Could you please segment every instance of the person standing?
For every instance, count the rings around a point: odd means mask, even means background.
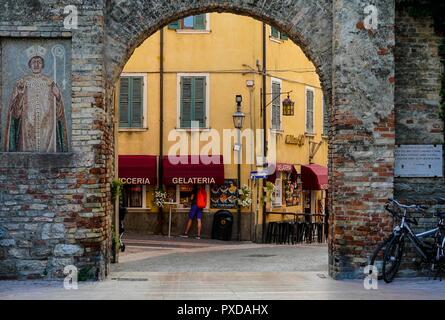
[[[193,224],[193,220],[197,219],[197,223],[198,233],[196,239],[201,240],[202,226],[203,210],[206,206],[207,202],[207,194],[204,186],[199,187],[195,185],[192,192],[191,201],[191,208],[188,216],[188,220],[186,225],[186,229],[184,233],[181,237],[185,238],[189,238],[189,232]]]

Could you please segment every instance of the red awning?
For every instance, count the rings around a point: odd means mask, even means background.
[[[328,187],[328,168],[318,165],[312,164],[314,165],[301,166],[301,174],[303,185],[303,190],[326,190]]]
[[[291,173],[291,180],[296,181],[298,174],[296,170],[294,165],[290,164],[282,163],[277,163],[276,166],[275,172],[269,176],[267,180],[273,183],[275,183],[277,177],[277,173],[282,172],[287,173]]]
[[[157,156],[135,156],[119,155],[119,179],[123,182],[127,184],[139,184],[144,185],[149,184],[153,185],[157,184]]]
[[[166,155],[163,160],[164,170],[164,185],[190,184],[224,184],[225,175],[224,174],[224,165],[223,156],[179,156],[170,158]]]

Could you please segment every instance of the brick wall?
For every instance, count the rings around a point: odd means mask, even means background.
[[[11,38],[25,39],[32,38],[70,39],[72,46],[72,72],[71,76],[72,90],[72,130],[70,152],[66,154],[22,154],[0,153],[0,278],[50,278],[63,276],[63,267],[74,263],[82,273],[88,273],[90,278],[100,279],[106,277],[109,258],[110,211],[111,213],[109,183],[112,173],[113,140],[111,135],[112,121],[102,103],[102,97],[105,91],[103,56],[104,5],[102,1],[82,1],[82,7],[79,13],[79,29],[67,31],[63,25],[63,10],[66,5],[72,5],[74,1],[15,1],[5,0],[0,3],[0,50],[2,39]]]
[[[435,32],[432,19],[428,17],[411,17],[403,8],[398,8],[396,18],[396,48],[395,52],[396,62],[396,144],[444,144],[443,121],[440,117],[440,104],[441,76],[444,71],[439,54],[439,47],[444,37]],[[415,229],[419,231],[435,227],[437,220],[432,214],[437,211],[445,211],[445,203],[437,198],[445,198],[445,178],[395,178],[394,188],[396,197],[408,203],[423,203],[431,208],[427,213],[415,215],[419,220],[419,226]],[[408,257],[403,274],[408,275],[417,275],[420,266],[414,252]]]

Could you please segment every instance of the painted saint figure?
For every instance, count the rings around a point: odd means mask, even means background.
[[[28,66],[31,70],[31,74],[25,76],[17,81],[13,89],[8,111],[5,140],[5,150],[11,152],[39,152],[43,153],[62,152],[66,152],[68,146],[66,121],[63,101],[60,89],[54,81],[42,73],[45,66],[45,62],[44,58],[47,50],[40,46],[33,46],[26,50],[26,54],[28,59]]]

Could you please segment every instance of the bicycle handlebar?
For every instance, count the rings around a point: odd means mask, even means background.
[[[427,210],[428,208],[428,207],[421,205],[415,205],[417,204],[411,205],[404,205],[400,203],[396,200],[392,198],[389,198],[388,201],[392,203],[393,203],[400,208],[405,209],[410,209],[423,210]]]

